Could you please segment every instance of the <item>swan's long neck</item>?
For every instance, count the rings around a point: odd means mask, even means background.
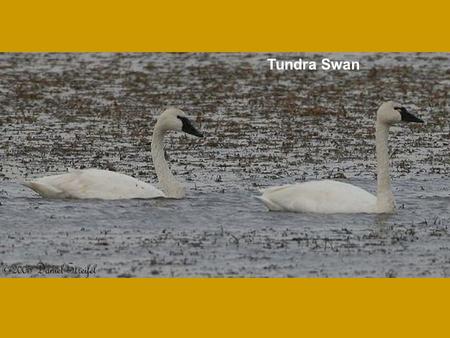
[[[377,211],[385,213],[393,212],[395,208],[395,202],[391,187],[389,164],[388,139],[389,126],[384,123],[377,121],[376,126],[376,148],[377,170]]]
[[[183,186],[177,181],[171,172],[165,158],[163,139],[166,132],[160,129],[157,122],[153,135],[151,147],[152,158],[158,178],[160,184],[166,196],[170,198],[181,198],[185,196],[185,190]]]

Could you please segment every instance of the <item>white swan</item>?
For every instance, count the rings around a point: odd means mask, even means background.
[[[315,181],[269,188],[261,191],[264,195],[256,197],[266,204],[268,210],[279,211],[326,213],[392,213],[395,208],[394,197],[391,188],[389,169],[388,138],[389,127],[401,121],[423,123],[423,121],[411,114],[403,107],[389,100],[381,105],[377,112],[376,131],[377,186],[377,196],[350,184],[329,180]]]
[[[173,176],[165,159],[163,140],[166,133],[171,130],[182,131],[199,137],[203,137],[202,133],[198,131],[187,117],[184,112],[176,108],[168,108],[160,115],[155,126],[151,146],[151,153],[155,168],[162,191],[149,184],[126,175],[105,170],[94,169],[72,170],[65,174],[45,177],[29,182],[24,182],[23,185],[27,186],[46,198],[103,199],[107,200],[122,199],[168,197],[166,198],[182,198],[186,195],[184,188]]]

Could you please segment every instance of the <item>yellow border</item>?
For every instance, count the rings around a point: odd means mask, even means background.
[[[354,279],[251,279],[217,279],[213,280],[195,279],[76,280],[40,279],[1,279],[0,284],[1,298],[0,315],[2,336],[54,337],[75,336],[94,336],[217,337],[255,337],[318,336],[337,337],[436,336],[448,333],[449,280],[439,279],[364,280]],[[263,1],[247,2],[232,0],[224,4],[202,1],[89,1],[65,2],[50,0],[35,1],[4,1],[0,13],[0,51],[305,51],[450,51],[448,28],[448,2],[432,0],[423,3],[383,1],[365,3],[358,1],[309,2],[287,1]]]
[[[253,1],[231,0],[221,3],[202,0],[181,1],[105,0],[82,0],[67,2],[52,0],[2,1],[0,21],[0,50],[7,51],[224,51],[433,51],[450,51],[448,18],[449,8],[448,1],[432,0],[421,2],[383,0],[366,3],[354,0],[330,1],[297,1],[291,0],[279,1],[269,0]]]
[[[61,280],[23,279],[17,280],[5,279],[0,281],[2,296],[1,315],[2,321],[2,337],[12,337],[14,332],[27,337],[64,337],[70,333],[76,336],[104,336],[139,337],[143,335],[157,337],[280,337],[297,336],[314,337],[318,336],[335,337],[410,337],[414,336],[437,337],[439,333],[448,333],[449,280],[441,279],[273,279],[138,279]]]

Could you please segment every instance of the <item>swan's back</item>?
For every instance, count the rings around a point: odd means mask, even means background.
[[[32,189],[44,197],[51,198],[100,199],[112,200],[117,199],[147,198],[164,197],[164,193],[150,184],[138,180],[132,177],[122,174],[105,170],[91,169],[83,170],[71,170],[66,174],[44,177],[31,182],[25,182],[24,185]]]
[[[341,182],[329,180],[313,181],[297,184],[274,187],[268,189],[262,190],[263,195],[259,197],[270,210],[279,211],[307,212],[320,213],[353,213],[376,212],[376,208],[377,200],[375,196],[360,188],[353,185]]]

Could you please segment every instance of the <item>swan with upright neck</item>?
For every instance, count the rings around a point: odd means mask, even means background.
[[[93,169],[71,170],[65,174],[43,177],[23,184],[46,198],[104,199],[108,200],[141,198],[145,199],[161,197],[172,198],[183,198],[185,194],[184,186],[176,180],[170,170],[165,157],[163,140],[166,134],[171,130],[184,132],[199,137],[203,137],[203,133],[199,132],[182,110],[175,108],[168,108],[159,116],[154,129],[151,146],[151,153],[157,176],[162,189],[160,190],[150,184],[126,175],[106,170]]]
[[[376,196],[360,188],[350,184],[331,180],[315,181],[269,188],[261,191],[263,196],[257,196],[266,206],[269,210],[276,211],[307,212],[318,213],[393,213],[395,209],[395,202],[391,187],[389,168],[388,137],[389,128],[393,125],[402,122],[414,122],[423,123],[423,121],[410,113],[403,106],[390,101],[382,104],[377,111],[376,130],[377,187],[377,192]]]

